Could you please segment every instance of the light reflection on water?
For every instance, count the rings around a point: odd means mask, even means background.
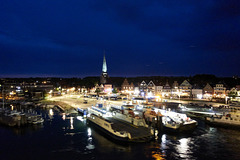
[[[183,138],[179,140],[180,144],[177,145],[177,150],[179,154],[180,157],[183,158],[190,158],[187,156],[189,151],[189,146],[190,138]]]
[[[49,115],[52,116],[54,115],[53,110],[54,109],[49,109]]]
[[[158,152],[152,151],[152,158],[156,159],[157,160],[165,160],[165,159],[161,152]]]
[[[9,129],[4,128],[0,128],[0,139],[1,143],[0,150],[0,159],[15,159],[14,155],[19,155],[18,158],[33,159],[43,159],[47,157],[54,159],[125,159],[155,159],[159,160],[164,159],[231,159],[240,159],[240,137],[239,139],[240,131],[233,131],[200,125],[193,134],[187,135],[179,135],[159,134],[159,139],[153,142],[132,144],[120,144],[112,141],[102,134],[86,124],[86,120],[81,116],[68,116],[64,114],[49,114],[52,113],[48,110],[43,113],[44,117],[51,117],[52,115],[51,121],[45,121],[43,126],[31,133],[27,132],[23,134],[17,135],[9,134]],[[7,150],[11,148],[11,155]],[[34,156],[39,154],[39,157]]]
[[[73,117],[70,117],[70,129],[74,129],[73,124]]]
[[[161,160],[165,160],[165,156],[166,157],[164,152],[161,147],[161,146],[162,145],[157,142],[150,142],[149,144],[145,146],[145,151],[146,149],[145,154],[146,158],[151,159]],[[161,136],[164,138],[164,135]]]
[[[64,113],[62,116],[63,121],[64,120],[66,120],[66,115]]]
[[[88,138],[87,143],[88,141],[86,148],[90,150],[94,149],[96,147],[93,145],[92,138],[92,133],[91,128],[88,128]]]
[[[166,143],[167,145],[166,134],[163,134],[161,138],[161,148],[166,149],[167,149],[167,146]]]

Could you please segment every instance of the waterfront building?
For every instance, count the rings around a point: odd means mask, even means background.
[[[236,100],[240,102],[240,85],[236,85],[236,87],[235,87],[237,91],[237,93]]]
[[[163,86],[161,85],[156,85],[155,88],[155,95],[161,95],[162,94]]]
[[[238,96],[238,91],[236,87],[234,87],[230,89],[232,90],[228,91],[230,92],[228,93],[236,96]]]
[[[227,95],[231,100],[233,102],[240,102],[240,89],[237,87],[233,87],[232,89],[231,87],[231,91],[230,89]]]
[[[154,81],[150,81],[147,86],[147,94],[150,98],[151,97],[155,95],[155,87],[156,87],[154,83],[152,82]]]
[[[96,86],[91,88],[89,93],[91,94],[95,93],[96,89]]]
[[[172,88],[171,95],[172,97],[177,98],[180,96],[179,87],[178,89],[179,85],[177,81],[174,81],[173,85],[172,83]]]
[[[134,90],[134,85],[132,82],[130,85],[127,79],[125,79],[121,86],[121,89],[122,93],[127,93],[135,91]]]
[[[112,88],[113,90],[112,84],[105,84],[104,87],[104,92],[108,94],[111,94],[112,92]]]
[[[208,82],[205,87],[203,89],[203,97],[204,99],[208,99],[211,100],[214,92],[214,89],[213,88]]]
[[[217,98],[225,98],[226,94],[226,88],[223,83],[219,83],[215,85],[217,86],[214,87],[214,97]]]
[[[85,93],[87,90],[88,89],[84,86],[83,85],[80,89],[79,87],[79,91],[82,93]],[[63,90],[63,89],[62,88],[62,90]]]
[[[31,78],[27,79],[18,80],[12,79],[3,79],[4,88],[4,92],[5,98],[10,100],[14,100],[31,99],[41,99],[45,96],[43,95],[54,89],[54,86],[50,80],[42,80],[32,79]]]
[[[140,83],[139,87],[140,95],[143,97],[145,97],[148,90],[148,88],[147,84],[144,80]]]
[[[138,97],[140,93],[139,87],[137,86],[134,87],[133,95],[136,97]]]
[[[192,97],[195,98],[202,99],[203,97],[203,90],[199,85],[195,84],[194,84],[192,88]]]
[[[173,85],[172,83],[172,89],[178,89],[179,85],[177,81],[174,81]]]
[[[124,80],[121,86],[121,90],[123,91],[128,90],[130,86],[127,80],[128,79],[124,79]]]
[[[168,80],[164,86],[163,85],[162,93],[162,97],[170,97],[171,95],[171,87],[168,82]]]
[[[99,87],[100,91],[100,93],[104,93],[104,85],[102,83]]]
[[[133,82],[131,82],[130,87],[131,90],[134,90],[135,84],[134,86]]]
[[[179,88],[180,94],[181,92],[181,97],[188,97],[188,98],[192,96],[192,85],[187,81],[189,80],[185,80],[180,84]]]
[[[89,93],[92,94],[97,93],[95,92],[100,92],[98,93],[102,92],[100,91],[100,87],[99,84],[96,84],[95,86],[91,88]],[[98,91],[96,91],[96,90],[97,90]]]

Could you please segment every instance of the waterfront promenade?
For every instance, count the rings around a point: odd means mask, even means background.
[[[122,106],[124,101],[120,100],[115,101],[113,100],[98,100],[95,98],[84,98],[83,96],[75,95],[63,95],[65,96],[60,96],[48,98],[49,101],[62,102],[71,106],[72,107],[78,109],[76,108],[86,109],[89,107],[94,106],[98,103],[108,105],[115,105]],[[220,105],[224,105],[223,103],[219,103],[203,100],[180,100],[168,99],[164,99],[163,101],[179,103],[185,104],[189,104],[191,103],[200,105],[198,106],[203,106],[204,104],[208,105],[212,105],[214,107],[219,107]],[[83,103],[86,99],[87,103]]]
[[[110,105],[110,104],[115,105],[122,105],[123,101],[119,100],[120,101],[103,100],[98,100],[95,98],[85,98],[81,96],[77,95],[63,95],[65,96],[52,97],[47,100],[52,101],[58,101],[63,102],[77,109],[77,108],[86,109],[89,107],[94,106],[98,103],[100,103]],[[88,103],[84,103],[84,100],[88,101],[86,102]]]

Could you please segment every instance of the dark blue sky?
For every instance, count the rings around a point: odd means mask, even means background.
[[[100,0],[13,0],[9,1],[5,0],[0,0],[0,77],[7,77],[51,76],[72,77],[98,76],[101,72],[103,53],[105,49],[108,68],[108,72],[110,76],[128,76],[157,75],[161,76],[168,75],[173,76],[203,74],[214,74],[218,76],[225,76],[240,75],[240,0],[234,0],[145,0],[125,0]]]

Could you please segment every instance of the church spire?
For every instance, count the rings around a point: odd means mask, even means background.
[[[105,55],[105,51],[104,51],[103,64],[102,68],[102,72],[107,72],[107,67]]]
[[[106,84],[107,82],[108,75],[107,72],[107,67],[105,55],[105,51],[104,49],[103,63],[102,69],[102,73],[100,79],[100,83],[102,84]]]

